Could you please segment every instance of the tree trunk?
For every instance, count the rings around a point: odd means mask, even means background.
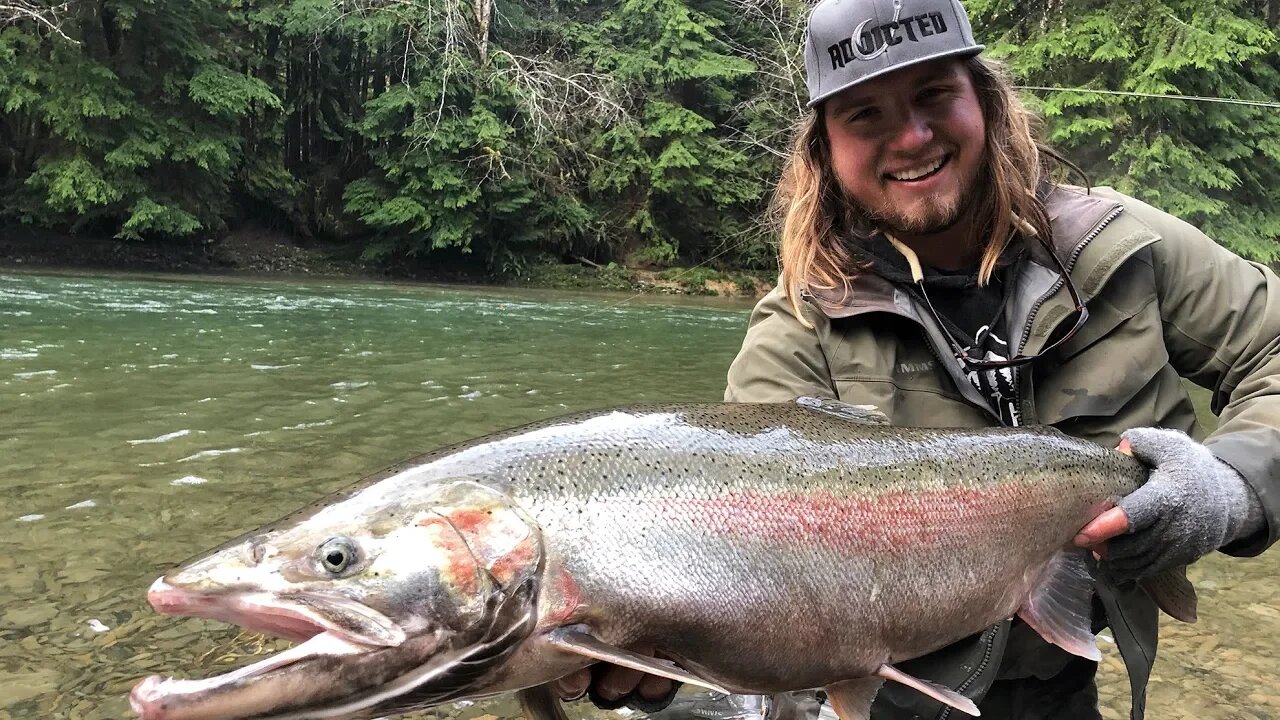
[[[475,12],[477,23],[477,46],[479,63],[483,66],[487,64],[490,23],[493,4],[492,0],[475,0]]]

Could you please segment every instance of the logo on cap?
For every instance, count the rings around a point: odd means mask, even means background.
[[[891,21],[869,28],[870,18],[859,23],[851,36],[827,47],[833,70],[841,68],[855,59],[865,61],[874,59],[887,51],[888,47],[900,44],[904,41],[919,42],[922,38],[948,33],[948,27],[942,14],[938,12],[924,13],[901,19],[902,0],[894,0],[894,13]]]

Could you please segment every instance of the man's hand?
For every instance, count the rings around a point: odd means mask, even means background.
[[[668,678],[646,674],[634,669],[603,663],[598,663],[590,667],[575,672],[556,681],[555,690],[562,700],[570,701],[579,699],[588,694],[593,703],[604,709],[612,709],[626,705],[644,712],[656,712],[668,706],[678,689],[678,684]]]
[[[1124,433],[1118,451],[1129,453],[1152,469],[1148,482],[1085,526],[1075,538],[1075,545],[1092,548],[1105,558],[1111,571],[1119,578],[1141,578],[1190,563],[1223,546],[1263,529],[1263,512],[1257,496],[1235,469],[1215,457],[1209,450],[1180,431],[1155,428],[1137,428]]]

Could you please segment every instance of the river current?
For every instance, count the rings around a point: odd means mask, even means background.
[[[384,284],[179,277],[90,276],[0,273],[0,527],[7,551],[0,554],[0,718],[127,718],[126,692],[137,679],[154,672],[199,676],[245,663],[248,653],[281,645],[210,622],[159,617],[145,604],[145,590],[154,578],[188,557],[395,462],[433,448],[532,420],[581,409],[648,401],[715,401],[721,397],[725,371],[745,332],[749,303],[730,301]],[[1275,648],[1280,635],[1280,553],[1254,559],[1210,558],[1191,569],[1201,600],[1201,622],[1191,627],[1167,621],[1150,693],[1149,718],[1280,718],[1280,669]],[[1128,691],[1117,655],[1104,639],[1100,683],[1106,717],[1125,717]],[[508,700],[444,707],[433,713],[467,720],[508,717],[516,710]],[[615,719],[578,704],[574,713]]]

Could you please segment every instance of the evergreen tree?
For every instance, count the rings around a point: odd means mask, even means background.
[[[319,237],[356,246],[372,261],[424,266],[459,257],[498,272],[518,272],[529,263],[572,259],[772,266],[774,240],[761,221],[795,121],[806,111],[800,47],[809,0],[455,0],[427,3],[372,0],[113,0],[56,7],[41,0],[20,0],[0,24],[0,219],[129,239],[210,238],[247,219],[271,224],[303,238]],[[967,5],[991,55],[1006,58],[1022,84],[1063,88],[1025,94],[1047,119],[1049,139],[1101,184],[1109,184],[1179,215],[1250,258],[1280,260],[1280,113],[1277,108],[1175,99],[1176,94],[1274,102],[1280,97],[1280,1],[1112,0],[969,0]]]
[[[229,63],[237,49],[222,46],[218,39],[225,36],[228,16],[214,0],[115,0],[75,5],[61,27],[67,38],[33,32],[32,23],[19,23],[0,31],[0,100],[4,109],[0,139],[10,160],[0,178],[4,215],[46,226],[109,232],[123,238],[183,237],[201,230],[219,232],[229,211],[229,185],[242,158],[241,121],[264,108],[279,107],[279,101],[266,86]]]
[[[1172,94],[1275,102],[1280,96],[1280,57],[1274,21],[1264,17],[1262,3],[1231,0],[1206,4],[1197,0],[1141,0],[1123,3],[1094,0],[1059,0],[1033,5],[1005,0],[972,0],[968,5],[992,55],[1006,58],[1018,78],[1028,85],[1076,88],[1042,92],[1027,97],[1048,120],[1049,140],[1082,166],[1093,183],[1113,186],[1194,223],[1210,235],[1248,257],[1271,262],[1280,258],[1280,112],[1277,108],[1177,99]],[[1110,90],[1155,95],[1142,97],[1095,93],[1089,90]]]

